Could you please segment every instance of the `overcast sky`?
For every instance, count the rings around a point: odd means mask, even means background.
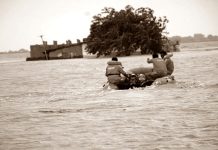
[[[170,21],[167,25],[167,32],[170,32],[169,36],[179,35],[184,36],[192,35],[195,33],[202,33],[206,35],[210,34],[214,35],[218,35],[218,0],[0,0],[0,51],[17,50],[22,49],[20,48],[30,49],[29,46],[35,44],[40,44],[41,42],[40,35],[44,35],[44,40],[47,40],[49,45],[56,39],[60,45],[62,43],[69,39],[75,44],[76,39],[82,39],[88,36],[91,23],[92,17],[100,13],[102,8],[107,7],[112,7],[118,10],[122,9],[127,5],[132,5],[135,9],[141,7],[149,7],[154,10],[155,15],[158,17],[166,16]]]

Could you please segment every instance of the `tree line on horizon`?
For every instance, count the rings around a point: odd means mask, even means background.
[[[168,38],[172,41],[178,41],[179,43],[183,43],[198,42],[203,42],[214,41],[218,41],[218,37],[217,35],[213,35],[209,34],[208,36],[204,36],[206,35],[199,33],[197,33],[192,36],[183,36],[185,37],[181,36],[173,36]]]
[[[24,49],[22,48],[18,50],[12,50],[4,51],[0,51],[0,53],[22,53],[31,52],[27,49]]]

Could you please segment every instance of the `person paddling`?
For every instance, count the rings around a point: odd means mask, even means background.
[[[166,64],[164,60],[160,58],[158,58],[158,54],[157,53],[153,53],[155,54],[152,54],[152,59],[147,58],[149,59],[147,59],[147,63],[152,63],[153,65],[153,71],[149,73],[145,74],[146,75],[146,79],[148,80],[152,80],[154,81],[155,79],[163,77],[167,75],[167,71]]]

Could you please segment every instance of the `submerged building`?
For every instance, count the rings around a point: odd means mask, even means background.
[[[82,43],[79,41],[76,42],[78,43],[73,43],[73,45],[69,39],[68,41],[67,39],[66,44],[58,44],[58,42],[54,40],[52,45],[48,45],[47,42],[48,41],[43,41],[43,44],[39,45],[31,45],[30,48],[30,57],[29,57],[25,60],[29,61],[36,60],[45,60],[60,59],[64,59],[79,58],[83,58],[83,54]]]

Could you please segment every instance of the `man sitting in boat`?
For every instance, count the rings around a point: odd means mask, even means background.
[[[171,75],[173,73],[174,69],[174,64],[172,60],[169,58],[173,56],[173,54],[167,54],[167,52],[165,51],[161,51],[160,54],[161,54],[161,58],[164,59],[165,63],[166,63],[167,71],[167,75]]]
[[[148,80],[152,80],[154,81],[155,79],[163,77],[167,75],[167,69],[165,61],[161,58],[158,58],[158,54],[155,53],[152,55],[152,59],[149,59],[148,57],[147,61],[148,63],[152,63],[153,64],[153,68],[152,72],[145,74],[146,75],[146,79]]]
[[[125,76],[126,78],[127,76],[127,75],[125,71],[123,69],[121,62],[119,62],[117,57],[113,57],[112,60],[113,61],[110,61],[107,63],[108,65],[106,69],[106,73],[105,75],[107,76],[110,87],[114,89],[118,89],[118,85],[123,83],[125,82],[124,78],[121,77],[121,74]]]

